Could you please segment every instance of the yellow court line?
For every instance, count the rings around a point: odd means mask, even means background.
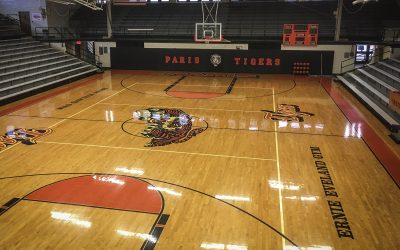
[[[278,183],[281,184],[280,166],[279,153],[278,137],[277,124],[278,123],[274,122],[275,139],[276,155],[276,159]],[[279,202],[280,216],[281,232],[284,236],[285,233],[283,211],[282,191],[282,189],[280,188],[278,189],[279,195]],[[273,108],[274,112],[276,111],[275,94],[273,88]],[[286,241],[285,238],[282,237],[282,249],[284,250],[285,248]]]
[[[153,106],[151,107],[169,108],[187,109],[200,110],[218,111],[237,112],[261,112],[263,111],[258,111],[252,110],[248,111],[244,110],[236,110],[218,109],[199,108],[183,107],[175,107],[169,106],[151,105],[147,105],[129,104],[109,103],[100,103],[98,104],[112,105],[129,106],[146,107]]]
[[[152,152],[171,153],[176,154],[197,155],[201,156],[220,157],[226,158],[243,159],[250,160],[269,161],[276,161],[275,159],[261,158],[252,157],[236,156],[227,155],[211,154],[204,153],[182,152],[178,151],[162,150],[157,149],[139,148],[130,147],[110,146],[101,145],[89,144],[72,143],[60,142],[38,141],[38,142],[48,144],[68,145],[73,146],[77,146],[96,147],[100,148],[121,149],[127,150],[146,151]]]
[[[72,117],[84,111],[85,111],[101,102],[110,98],[120,93],[121,92],[126,90],[127,89],[123,89],[112,95],[102,99],[94,104],[93,104],[82,110],[66,118],[50,126],[47,128],[51,128],[56,126]],[[6,148],[7,149],[0,150],[0,154],[14,147],[15,146],[21,144],[19,143],[18,143],[11,146]],[[136,83],[133,84],[129,86],[130,87],[136,84]]]
[[[66,118],[48,127],[50,128],[54,127],[58,125],[72,117],[77,115],[91,108],[105,100],[109,99],[114,96],[124,91],[126,91],[126,89],[123,89],[109,96],[104,98],[97,102],[85,108],[78,112],[73,114]],[[128,88],[136,84],[137,83],[134,83],[129,86],[128,87]]]
[[[16,144],[10,146],[5,148],[5,149],[0,150],[0,153],[2,153],[16,146],[17,145],[21,144],[20,143],[16,143]]]

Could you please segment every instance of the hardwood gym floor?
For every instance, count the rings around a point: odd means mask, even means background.
[[[3,206],[0,211],[0,249],[13,249],[212,249],[400,249],[400,194],[397,171],[400,154],[399,146],[387,139],[387,130],[345,90],[326,79],[270,75],[248,75],[128,71],[109,71],[0,108],[0,124],[3,135],[0,139],[0,201]],[[377,144],[381,151],[373,151]]]

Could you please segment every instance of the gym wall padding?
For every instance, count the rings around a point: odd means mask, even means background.
[[[207,50],[165,49],[150,49],[121,47],[111,48],[111,68],[116,69],[153,70],[179,71],[218,72],[241,73],[289,74],[293,72],[293,64],[296,62],[303,62],[310,63],[310,75],[327,75],[332,74],[333,61],[334,55],[334,51],[293,51],[271,50]],[[221,59],[221,63],[216,66],[211,63],[211,57],[213,56]]]

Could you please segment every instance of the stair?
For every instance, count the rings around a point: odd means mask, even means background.
[[[0,40],[0,104],[8,103],[15,100],[20,99],[29,95],[35,94],[42,90],[46,90],[74,80],[76,80],[97,72],[97,67],[72,56],[64,53],[27,37],[19,39]]]

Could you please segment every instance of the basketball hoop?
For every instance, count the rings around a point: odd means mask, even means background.
[[[212,42],[222,42],[222,23],[217,22],[219,3],[220,1],[211,2],[207,2],[201,1],[202,13],[202,23],[196,23],[195,28],[195,42],[203,42],[207,43]]]

